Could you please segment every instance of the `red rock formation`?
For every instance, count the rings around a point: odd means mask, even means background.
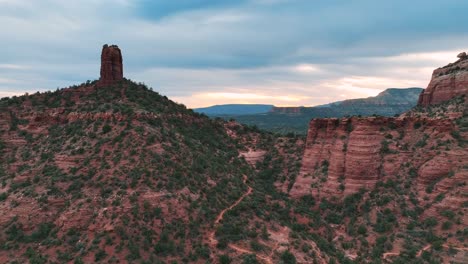
[[[433,72],[431,81],[426,89],[421,94],[419,98],[418,105],[425,106],[441,103],[457,96],[468,94],[468,56],[463,52],[458,55],[459,60],[437,69]]]
[[[113,45],[109,46],[107,44],[103,46],[101,57],[101,65],[99,85],[102,86],[109,85],[119,80],[123,80],[123,68],[121,51],[117,45]]]
[[[355,117],[340,119],[316,119],[311,121],[307,137],[307,141],[300,173],[290,192],[291,196],[298,197],[310,194],[317,196],[345,195],[356,192],[361,188],[372,189],[377,181],[390,177],[396,177],[404,171],[406,162],[418,171],[417,182],[422,189],[431,184],[462,168],[464,164],[460,157],[468,154],[468,150],[453,145],[451,149],[444,149],[438,142],[453,140],[449,133],[457,128],[452,120],[446,119],[411,117],[390,118],[384,117],[378,117],[360,118]],[[425,124],[419,128],[415,123]],[[424,145],[420,141],[426,137]]]

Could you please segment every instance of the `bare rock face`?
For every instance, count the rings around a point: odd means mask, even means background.
[[[103,46],[101,57],[101,64],[99,85],[102,86],[109,85],[115,82],[123,79],[123,71],[122,56],[121,51],[117,45],[113,45],[109,46],[107,44]]]
[[[468,94],[468,57],[465,51],[456,56],[460,59],[453,63],[451,63],[441,68],[434,70],[431,81],[426,89],[421,94],[419,98],[418,105],[423,106],[427,106],[441,103],[454,97]]]

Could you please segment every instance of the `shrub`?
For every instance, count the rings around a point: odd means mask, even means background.
[[[281,257],[282,263],[287,264],[296,264],[296,259],[294,255],[290,252],[288,251],[286,251],[282,253]]]
[[[247,254],[249,255],[244,255],[242,263],[245,264],[258,264],[259,262],[257,260],[256,255],[252,254]]]
[[[253,239],[250,243],[250,247],[251,247],[253,251],[259,251],[263,249],[263,247],[258,241],[254,240]]]
[[[322,163],[322,173],[325,175],[329,174],[328,173],[329,161],[327,160],[323,160]]]
[[[41,223],[36,231],[35,231],[31,234],[27,240],[31,242],[38,242],[43,240],[47,238],[55,226],[53,223]]]
[[[95,261],[98,262],[104,259],[107,255],[107,254],[104,250],[100,249],[96,254],[95,252]]]
[[[22,230],[21,226],[16,225],[18,224],[14,224],[8,228],[4,233],[8,235],[7,239],[11,241],[22,241],[24,237],[25,236],[23,231]]]
[[[432,245],[434,250],[439,251],[443,249],[443,241],[441,240],[437,240],[433,242]]]
[[[383,213],[378,213],[377,217],[377,221],[373,229],[377,232],[382,233],[392,230],[393,227],[396,222],[396,218],[395,216],[390,209],[386,208]]]
[[[390,153],[390,151],[389,146],[390,142],[386,140],[382,140],[381,143],[381,147],[380,151],[382,154],[386,154]]]
[[[220,257],[219,255],[219,260],[220,264],[230,264],[231,262],[232,261],[228,255],[221,255]]]
[[[110,125],[106,124],[105,124],[102,129],[102,133],[105,134],[109,133],[112,129]]]
[[[358,234],[362,235],[366,235],[367,231],[367,230],[366,226],[362,225],[361,224],[358,228],[357,233],[358,231]]]
[[[346,125],[346,130],[348,133],[352,132],[354,128],[352,123],[351,120],[352,119],[349,119]]]
[[[172,254],[175,252],[175,245],[173,241],[169,241],[169,239],[167,233],[163,232],[159,241],[155,244],[154,249],[156,254],[164,256]]]
[[[455,217],[455,212],[454,212],[451,210],[444,210],[446,211],[442,211],[441,214],[441,215],[446,217],[451,220]]]
[[[423,147],[427,145],[427,140],[429,137],[429,135],[428,134],[424,134],[422,139],[418,141],[415,145],[415,147]]]
[[[3,201],[7,199],[8,195],[8,193],[4,192],[6,193],[1,193],[0,196],[0,201]]]
[[[129,241],[128,245],[129,255],[127,255],[127,260],[132,261],[130,260],[135,260],[140,258],[140,253],[138,245],[133,242],[134,241]]]
[[[423,223],[423,224],[426,228],[431,227],[433,227],[437,225],[438,223],[437,219],[433,217],[428,217],[430,218],[425,219]]]
[[[442,225],[442,228],[443,230],[447,230],[451,228],[453,223],[449,221],[445,221]]]
[[[48,262],[47,258],[46,257],[41,255],[36,252],[30,247],[29,246],[24,255],[29,258],[29,263],[34,264],[44,264]]]
[[[325,220],[329,223],[336,224],[340,224],[342,222],[343,218],[343,216],[334,212],[330,212],[325,218]]]

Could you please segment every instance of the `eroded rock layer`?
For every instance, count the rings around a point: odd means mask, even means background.
[[[460,157],[468,154],[466,150],[454,144],[453,149],[442,148],[443,142],[454,141],[451,132],[455,130],[455,125],[451,120],[445,119],[408,117],[394,118],[379,117],[361,118],[354,117],[342,119],[319,119],[311,121],[300,174],[289,194],[295,197],[309,194],[316,195],[344,195],[356,192],[361,188],[370,189],[380,180],[385,180],[386,177],[395,177],[405,172],[408,166],[418,171],[418,184],[427,185],[460,169],[464,162]]]

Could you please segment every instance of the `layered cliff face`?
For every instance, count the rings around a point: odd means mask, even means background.
[[[357,192],[360,188],[371,190],[378,181],[401,177],[408,173],[410,167],[418,171],[417,183],[425,187],[429,184],[452,173],[467,173],[463,166],[467,164],[461,157],[468,155],[468,151],[459,145],[458,140],[451,136],[459,130],[453,120],[445,119],[409,117],[393,118],[378,117],[360,118],[354,117],[343,119],[319,119],[311,121],[309,129],[302,167],[299,176],[290,192],[290,196],[297,197],[309,194],[319,197],[324,196],[342,196]]]
[[[101,62],[100,79],[98,85],[103,86],[110,85],[118,81],[123,79],[123,69],[122,56],[121,51],[117,45],[113,45],[109,46],[107,44],[102,47]]]
[[[468,94],[468,57],[465,52],[458,54],[459,60],[437,69],[433,72],[431,81],[426,89],[421,94],[419,98],[418,105],[423,106],[427,106],[441,103],[454,97]]]

